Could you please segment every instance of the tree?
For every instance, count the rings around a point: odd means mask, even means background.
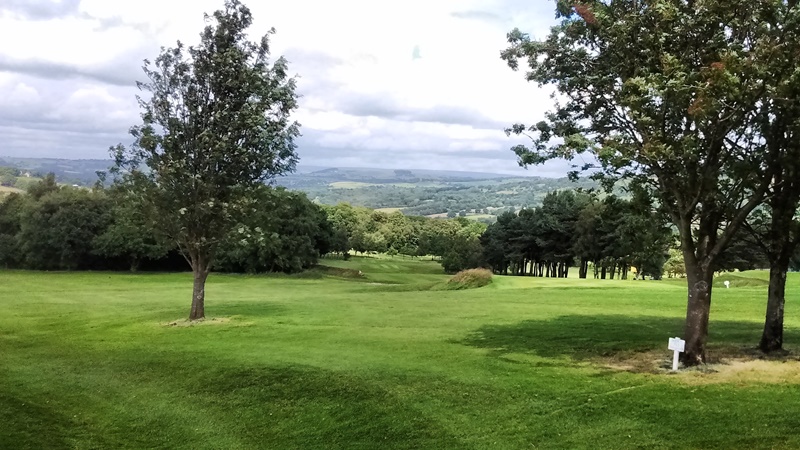
[[[517,124],[506,132],[531,136],[534,145],[514,147],[521,165],[537,164],[559,156],[571,159],[587,151],[601,163],[602,174],[614,179],[627,178],[631,183],[651,191],[679,231],[688,284],[684,363],[691,365],[705,362],[714,263],[750,212],[764,200],[769,183],[763,162],[763,143],[751,126],[765,88],[762,63],[750,44],[754,35],[760,34],[759,9],[770,2],[691,0],[665,0],[587,1],[577,4],[564,0],[557,1],[557,14],[562,20],[543,41],[534,41],[517,29],[508,34],[510,45],[501,56],[516,70],[520,59],[526,59],[530,69],[526,76],[529,81],[555,85],[561,100],[545,120],[530,128]]]
[[[22,213],[25,207],[26,197],[17,193],[11,193],[0,201],[0,267],[13,267],[17,265],[20,259],[20,255],[18,237],[21,225]]]
[[[317,262],[319,255],[329,252],[332,228],[323,209],[309,200],[304,193],[288,191],[282,188],[273,188],[262,186],[256,191],[258,210],[246,217],[230,231],[218,253],[218,268],[223,271],[256,273],[261,272],[276,272],[295,273],[308,268]]]
[[[752,236],[756,238],[769,262],[770,277],[764,329],[758,346],[763,352],[782,350],[786,276],[792,257],[800,243],[800,225],[797,221],[796,213],[800,204],[800,141],[800,74],[797,70],[797,57],[800,53],[800,38],[795,31],[800,25],[800,7],[795,0],[786,1],[777,0],[765,3],[763,13],[757,18],[762,27],[760,39],[752,44],[763,63],[767,88],[761,102],[763,106],[756,120],[756,127],[766,143],[766,160],[771,181],[768,200],[763,210],[754,215],[747,226]]]
[[[64,187],[50,192],[37,199],[31,197],[26,203],[20,218],[19,246],[26,267],[34,269],[55,270],[71,270],[92,268],[96,263],[96,257],[91,245],[95,238],[106,230],[111,220],[110,211],[110,204],[104,193],[68,187]]]
[[[108,192],[111,202],[111,214],[112,221],[105,231],[94,239],[92,246],[96,254],[107,257],[118,257],[127,259],[131,271],[138,270],[140,263],[146,259],[155,260],[166,256],[168,252],[174,248],[158,232],[152,219],[153,214],[148,214],[134,192],[127,190],[122,185],[113,186]]]
[[[163,49],[154,62],[145,61],[143,69],[149,81],[137,84],[140,90],[149,94],[150,98],[139,98],[143,123],[131,129],[135,142],[129,150],[119,145],[111,151],[116,161],[115,173],[123,175],[121,179],[139,192],[162,233],[174,242],[192,267],[194,279],[190,320],[202,319],[204,315],[205,284],[221,240],[244,216],[257,210],[257,205],[252,201],[254,189],[273,177],[293,170],[296,162],[295,139],[299,134],[299,124],[290,121],[290,114],[297,107],[296,82],[288,74],[287,61],[282,57],[270,63],[269,33],[258,42],[247,41],[247,31],[253,20],[250,10],[238,0],[226,0],[224,8],[205,18],[209,23],[201,34],[199,45],[186,48],[180,41],[174,48]]]

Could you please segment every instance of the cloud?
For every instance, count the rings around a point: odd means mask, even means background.
[[[27,20],[40,21],[44,21],[71,16],[78,14],[81,0],[62,0],[58,1],[50,0],[4,0],[0,5],[0,14],[4,15],[9,13],[13,16]]]
[[[443,105],[439,104],[422,108],[405,105],[390,95],[376,95],[352,93],[347,93],[337,97],[333,105],[337,111],[358,117],[375,117],[406,122],[428,122],[457,125],[469,125],[478,128],[489,128],[502,129],[503,123],[489,118],[474,108],[452,105]]]
[[[8,72],[28,75],[40,78],[56,80],[63,80],[75,78],[81,78],[98,81],[103,83],[120,86],[134,86],[137,79],[143,79],[141,69],[137,69],[130,58],[118,58],[100,66],[84,66],[44,60],[30,59],[18,59],[0,55],[0,72]],[[137,77],[136,73],[141,74]]]
[[[485,11],[481,11],[469,10],[467,11],[456,11],[451,13],[450,15],[455,18],[462,19],[483,21],[499,23],[505,23],[506,21],[504,18],[497,14],[491,12]]]
[[[506,46],[505,33],[515,26],[534,33],[545,31],[553,5],[525,0],[413,0],[391,4],[361,0],[330,2],[299,0],[295,2],[250,4],[256,21],[250,34],[255,40],[273,26],[279,31],[270,40],[273,58],[283,54],[289,61],[290,73],[298,74],[299,109],[294,117],[303,125],[300,154],[304,164],[315,165],[332,162],[340,166],[384,166],[396,168],[456,168],[479,171],[493,170],[524,174],[509,148],[516,143],[501,132],[509,123],[538,121],[550,104],[549,91],[526,83],[522,74],[510,71],[498,54]],[[141,61],[158,56],[160,46],[173,46],[177,38],[193,46],[203,25],[203,13],[220,8],[220,0],[181,1],[177,0],[61,0],[0,0],[0,41],[16,43],[0,49],[0,155],[105,158],[108,146],[132,141],[126,130],[140,121],[134,80],[142,80]]]

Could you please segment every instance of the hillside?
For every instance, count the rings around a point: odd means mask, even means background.
[[[275,184],[294,190],[305,192],[314,201],[323,204],[335,204],[345,202],[357,206],[403,212],[408,215],[440,216],[459,215],[490,221],[499,213],[507,210],[538,205],[546,193],[558,189],[589,189],[597,186],[594,182],[586,180],[574,183],[565,178],[523,177],[511,177],[499,174],[470,172],[365,168],[331,168],[308,166],[301,166],[296,173],[277,178]],[[53,171],[59,183],[89,186],[97,182],[97,171],[106,171],[113,163],[109,160],[78,160],[19,158],[0,157],[0,166],[12,167],[36,177]]]
[[[506,210],[538,205],[546,193],[558,189],[589,189],[597,186],[594,182],[587,180],[574,183],[565,178],[521,177],[510,177],[496,174],[443,171],[331,168],[308,172],[302,172],[279,178],[276,184],[306,192],[312,200],[324,204],[335,204],[344,202],[376,209],[399,210],[409,215],[442,216],[461,215],[490,220],[495,215]]]

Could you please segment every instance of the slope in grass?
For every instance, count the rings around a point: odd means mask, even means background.
[[[354,257],[351,261],[325,260],[322,264],[346,271],[362,271],[365,282],[325,272],[321,277],[211,275],[207,288],[208,316],[232,319],[214,326],[166,327],[165,323],[188,314],[192,274],[43,273],[0,270],[0,448],[173,448],[180,449],[311,448],[369,449],[378,448],[474,449],[493,448],[720,448],[799,448],[800,380],[774,367],[795,362],[757,361],[763,366],[743,369],[734,361],[728,371],[674,375],[623,371],[613,365],[638,356],[669,358],[665,340],[682,332],[686,287],[675,283],[497,277],[489,287],[462,291],[386,290],[385,281],[399,288],[447,281],[437,262]],[[753,348],[760,335],[766,293],[763,285],[715,290],[710,332],[711,354],[729,356],[732,349]],[[787,341],[792,352],[800,340],[800,320],[787,309]],[[790,274],[787,305],[800,301],[797,274]],[[675,428],[664,424],[680,424],[680,439],[675,439]]]

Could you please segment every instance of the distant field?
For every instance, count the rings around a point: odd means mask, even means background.
[[[375,210],[377,211],[391,214],[392,213],[396,212],[400,212],[404,209],[402,208],[380,208]]]
[[[718,362],[705,370],[668,374],[667,338],[681,334],[687,292],[682,281],[562,280],[497,276],[489,287],[464,291],[432,291],[448,279],[436,262],[386,257],[322,261],[325,265],[350,270],[348,279],[327,275],[346,271],[320,270],[297,276],[244,276],[211,274],[207,288],[207,322],[191,326],[187,322],[192,274],[42,273],[0,270],[0,449],[378,449],[800,449],[800,364],[796,353],[800,339],[800,276],[789,274],[786,341],[794,353],[782,363],[748,357],[761,332],[766,287],[747,284],[764,278],[763,271],[724,275],[735,287],[715,289],[710,332],[711,356]]]
[[[334,189],[355,189],[372,186],[376,186],[374,184],[358,182],[335,182],[328,185]]]
[[[433,183],[429,182],[419,183],[387,183],[381,184],[360,182],[343,181],[339,182],[334,182],[329,184],[328,186],[334,189],[356,189],[379,186],[388,186],[411,189],[415,188],[436,187],[441,187],[446,185],[442,183]]]
[[[2,186],[0,186],[0,196],[3,196],[12,193],[20,193],[24,192],[23,190],[12,187]]]

